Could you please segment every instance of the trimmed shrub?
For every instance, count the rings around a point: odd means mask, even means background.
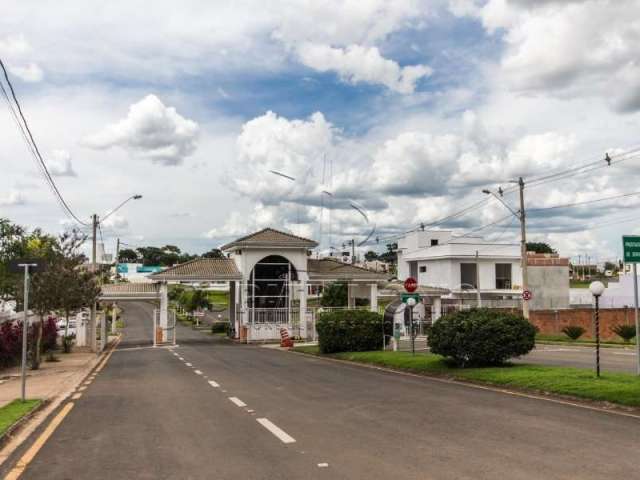
[[[527,354],[534,348],[536,331],[535,327],[520,315],[483,309],[474,309],[466,311],[460,311],[443,316],[429,329],[428,342],[432,353],[439,354],[453,361],[457,366],[479,366],[500,365],[511,358]]]
[[[623,339],[625,343],[629,343],[636,335],[636,330],[635,325],[628,325],[618,324],[611,328],[614,333]]]
[[[216,322],[212,324],[211,329],[211,333],[215,334],[218,333],[227,333],[229,329],[229,322]]]
[[[318,333],[320,353],[331,353],[357,351],[369,351],[382,349],[383,343],[383,317],[379,313],[360,310],[342,310],[340,311],[321,313],[316,323],[316,329]],[[391,325],[385,325],[387,333],[391,333]]]
[[[572,340],[576,340],[580,338],[586,331],[582,326],[575,325],[571,325],[564,327],[561,331]]]

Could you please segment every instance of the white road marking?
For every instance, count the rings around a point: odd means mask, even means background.
[[[238,398],[236,397],[229,397],[229,400],[237,406],[240,407],[245,407],[246,405],[245,403]]]
[[[191,363],[187,363],[184,365],[191,367],[192,367],[192,364]]]
[[[216,382],[211,380],[211,381],[208,382],[212,387],[217,388],[221,386]]]
[[[227,391],[226,390],[222,390],[223,393],[227,393]]]
[[[281,429],[266,418],[258,418],[257,421],[264,427],[285,444],[292,443],[296,442],[296,440]]]
[[[321,468],[326,468],[330,465],[327,463],[318,463],[318,467]]]
[[[72,399],[75,400],[79,399],[82,395],[82,393],[77,393],[71,396]]]
[[[251,409],[247,409],[247,413],[255,413],[255,411]]]
[[[202,375],[202,372],[199,370],[194,370],[194,373],[198,375]]]
[[[179,357],[178,356],[179,360],[184,361],[184,358],[183,357]]]
[[[88,388],[85,386],[81,386],[83,387],[80,387],[76,390],[80,392],[85,390]]]

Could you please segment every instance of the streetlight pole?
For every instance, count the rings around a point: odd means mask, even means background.
[[[519,188],[519,196],[520,208],[517,212],[509,206],[502,198],[502,190],[500,190],[500,196],[493,192],[487,189],[482,190],[483,193],[491,195],[497,199],[520,221],[521,239],[521,258],[522,280],[522,286],[523,292],[528,290],[528,268],[526,242],[526,220],[524,200],[524,192],[525,182],[521,176],[517,181],[512,183],[517,183]],[[529,305],[527,300],[523,299],[522,305],[524,318],[529,319]]]
[[[599,299],[605,289],[605,287],[603,283],[599,281],[595,281],[590,284],[589,288],[595,300],[595,324],[596,346],[596,373],[597,377],[600,377],[600,337],[599,314]]]
[[[27,263],[22,263],[17,266],[24,268],[24,290],[23,321],[22,344],[21,369],[21,400],[24,402],[26,398],[26,371],[27,353],[28,321],[28,310],[29,288],[29,267],[37,267],[37,264]]]
[[[411,297],[407,299],[407,306],[409,307],[410,311],[410,327],[409,325],[410,331],[412,350],[412,355],[415,355],[415,337],[414,333],[413,314],[414,306],[416,305],[416,301],[415,298]]]
[[[92,250],[91,269],[93,274],[96,275],[97,269],[96,249],[97,245],[97,230],[101,221],[104,221],[131,200],[137,200],[142,198],[142,195],[136,194],[129,197],[122,202],[115,208],[109,212],[100,220],[97,214],[92,214]],[[91,349],[97,353],[99,353],[97,348],[96,327],[97,302],[94,302],[91,309],[89,334],[91,339]],[[106,344],[106,339],[105,335],[106,325],[106,318],[103,318],[103,321],[101,325],[101,352]]]

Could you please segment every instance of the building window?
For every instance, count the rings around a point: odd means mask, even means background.
[[[512,264],[495,264],[496,289],[512,289]]]
[[[431,246],[437,246],[438,244],[438,239],[431,239]]]
[[[461,273],[461,289],[473,289],[477,288],[477,263],[460,263]]]
[[[409,262],[410,272],[409,276],[413,278],[417,278],[418,274],[418,266],[416,261],[411,261],[413,262]]]
[[[425,266],[420,266],[419,268],[419,272],[422,273],[426,273],[427,271],[427,267]]]

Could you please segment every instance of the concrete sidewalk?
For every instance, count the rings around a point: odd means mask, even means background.
[[[26,398],[51,399],[78,383],[96,364],[98,357],[95,353],[73,352],[68,354],[55,353],[60,362],[42,362],[38,370],[27,370],[26,391]],[[21,396],[21,385],[20,366],[0,371],[0,408]]]

